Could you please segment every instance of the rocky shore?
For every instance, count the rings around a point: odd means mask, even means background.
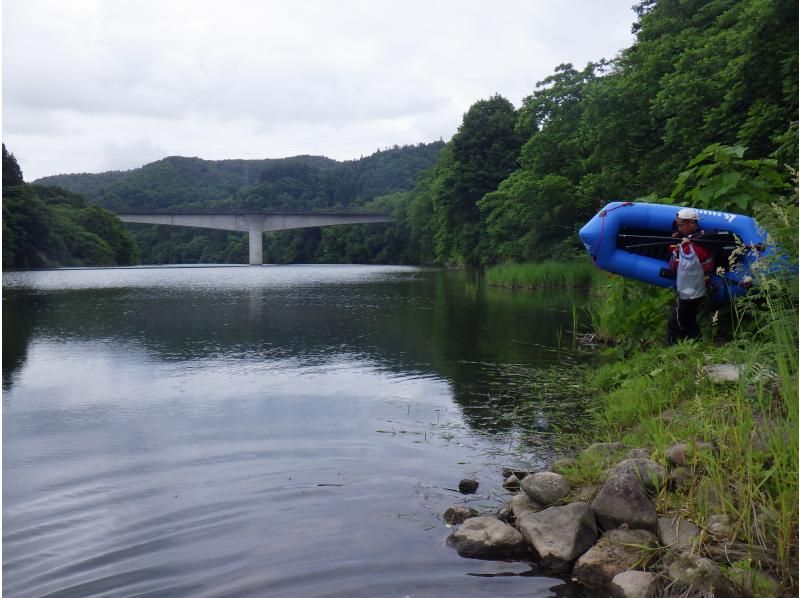
[[[566,474],[576,461],[568,458],[555,462],[545,471],[530,472],[505,469],[503,486],[515,494],[494,513],[485,515],[463,505],[452,506],[444,515],[445,523],[458,526],[446,540],[463,557],[506,560],[532,560],[559,575],[569,575],[594,595],[622,598],[642,598],[656,596],[752,597],[756,598],[781,596],[777,580],[755,566],[766,558],[757,547],[737,542],[722,509],[722,499],[710,492],[705,496],[707,515],[699,522],[681,516],[681,491],[689,485],[704,485],[703,473],[691,458],[701,451],[714,451],[714,447],[704,443],[678,443],[666,450],[668,462],[665,466],[652,459],[648,450],[637,448],[627,449],[618,443],[595,443],[578,456],[604,468],[603,482],[597,486],[572,486]],[[459,486],[474,491],[478,484],[464,484]],[[733,563],[753,563],[742,568]]]

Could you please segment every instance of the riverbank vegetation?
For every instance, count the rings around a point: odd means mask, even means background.
[[[592,309],[596,313],[594,334],[610,342],[598,357],[605,364],[585,371],[585,384],[593,393],[590,432],[574,440],[580,445],[595,441],[622,442],[621,457],[630,447],[645,448],[656,461],[669,465],[668,448],[684,443],[691,454],[682,479],[671,482],[680,486],[677,492],[662,491],[655,500],[660,516],[689,518],[703,530],[693,553],[714,559],[730,577],[768,573],[787,595],[796,593],[798,564],[798,265],[797,194],[789,197],[774,196],[755,211],[784,250],[782,257],[760,269],[756,292],[731,304],[726,319],[719,316],[722,306],[710,306],[705,318],[705,340],[666,347],[660,342],[671,294],[618,280],[596,288]],[[604,465],[585,452],[561,471],[577,486],[601,484]],[[765,596],[781,595],[764,577],[762,590],[748,595]],[[601,328],[614,320],[614,327]]]
[[[588,259],[578,259],[569,261],[554,261],[538,263],[507,263],[489,267],[485,273],[485,280],[487,285],[516,288],[539,289],[553,287],[578,287],[587,288],[591,287],[593,282],[598,283],[606,278],[606,274],[599,270]]]
[[[17,268],[91,265],[96,266],[129,265],[138,261],[136,244],[122,223],[110,212],[96,205],[90,204],[83,195],[52,187],[24,184],[21,168],[3,144],[3,260],[3,268]]]

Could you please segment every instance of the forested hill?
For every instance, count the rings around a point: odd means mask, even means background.
[[[361,205],[379,196],[411,189],[421,171],[433,166],[444,143],[438,142],[391,148],[357,160],[341,162],[318,156],[299,156],[281,159],[247,160],[205,160],[198,158],[168,157],[133,170],[122,172],[116,171],[97,174],[74,174],[50,176],[34,181],[40,185],[52,185],[83,194],[92,202],[111,209],[216,208],[281,210],[339,208],[348,208]]]

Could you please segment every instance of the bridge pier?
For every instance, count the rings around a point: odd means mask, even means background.
[[[249,265],[263,265],[263,231],[261,223],[255,223],[251,222],[249,228]]]

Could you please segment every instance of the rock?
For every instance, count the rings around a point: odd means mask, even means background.
[[[611,593],[614,598],[647,598],[648,592],[656,577],[655,573],[628,570],[618,574],[613,578],[610,585]]]
[[[468,479],[462,479],[459,483],[458,487],[459,491],[463,494],[472,494],[476,492],[478,488],[479,484],[476,480]]]
[[[503,483],[503,487],[510,490],[515,490],[519,489],[520,485],[520,481],[516,475],[512,474],[505,479]]]
[[[650,451],[642,448],[633,448],[628,452],[627,459],[650,459]]]
[[[459,555],[463,557],[489,559],[500,559],[520,557],[526,550],[526,544],[522,534],[509,525],[492,517],[480,516],[468,519],[454,532],[447,538],[447,543],[456,549]]]
[[[562,475],[552,472],[535,473],[524,478],[521,485],[523,491],[532,499],[541,505],[548,506],[560,501],[568,495],[571,489],[569,481]]]
[[[703,370],[711,382],[718,384],[727,383],[734,383],[738,382],[742,369],[741,367],[733,364],[716,364],[712,365],[707,365],[703,367]]]
[[[613,529],[625,524],[632,528],[656,530],[657,516],[654,505],[646,495],[642,485],[637,478],[629,474],[613,476],[600,490],[591,504],[600,527],[605,530]]]
[[[446,510],[443,516],[444,521],[448,524],[460,524],[470,518],[479,516],[479,512],[471,508],[460,506],[453,506]]]
[[[695,539],[699,536],[700,530],[695,524],[688,520],[683,518],[672,518],[660,517],[657,523],[657,535],[661,545],[682,552],[686,549],[690,548]]]
[[[667,476],[665,468],[658,463],[649,459],[631,458],[620,462],[614,469],[614,474],[631,474],[638,478],[647,492],[656,493],[666,484]]]
[[[668,487],[674,491],[680,491],[690,489],[693,478],[691,470],[686,467],[677,467],[670,472],[668,478]]]
[[[587,503],[573,503],[569,505],[548,508],[539,512],[526,512],[517,519],[517,526],[526,540],[534,549],[544,566],[558,572],[565,572],[573,561],[593,545],[598,535],[594,514]]]
[[[579,558],[573,570],[573,576],[578,582],[595,589],[608,590],[612,581],[618,574],[633,568],[640,564],[648,555],[648,550],[640,547],[654,547],[658,544],[655,535],[645,530],[639,529],[631,529],[624,527],[606,532],[595,545]]]
[[[524,512],[536,512],[541,511],[544,507],[530,498],[527,494],[522,493],[513,497],[510,501],[510,509],[514,520],[518,519]]]
[[[718,540],[730,540],[734,539],[734,535],[733,530],[730,524],[730,520],[728,516],[723,514],[715,514],[709,516],[706,520],[705,526],[710,533]]]
[[[689,589],[694,593],[702,595],[710,595],[716,598],[734,598],[736,594],[734,587],[725,577],[716,563],[710,559],[684,554],[672,561],[666,569],[667,576],[674,582],[672,586],[676,593],[685,589]]]
[[[695,459],[698,452],[712,450],[712,446],[708,443],[700,441],[692,444],[688,443],[679,443],[671,446],[665,449],[665,454],[672,464],[678,466],[685,466],[691,464]]]

